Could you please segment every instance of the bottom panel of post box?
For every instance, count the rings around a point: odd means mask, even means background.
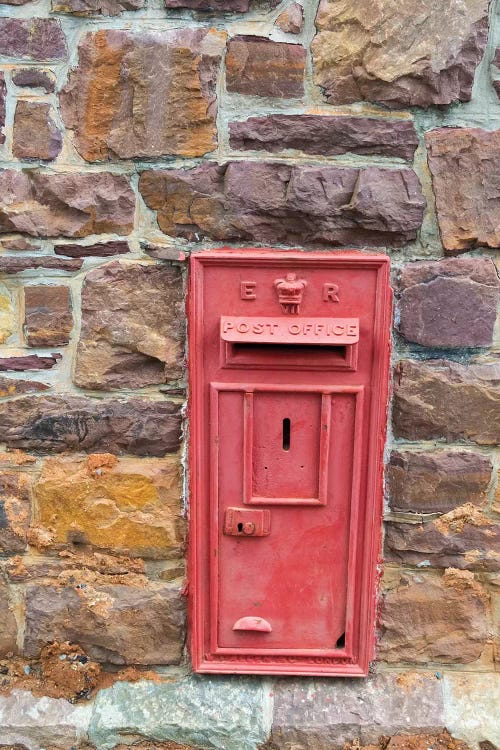
[[[190,649],[194,670],[201,672],[361,676],[367,673],[374,642],[376,568],[380,539],[382,492],[382,454],[385,435],[391,307],[388,257],[357,252],[306,253],[275,251],[226,251],[203,252],[192,257],[189,326],[191,382],[190,409],[190,536],[189,575]]]

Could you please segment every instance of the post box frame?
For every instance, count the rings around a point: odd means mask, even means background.
[[[347,251],[310,252],[249,249],[240,250],[224,249],[204,251],[191,256],[188,303],[190,389],[189,394],[189,512],[188,575],[189,604],[188,611],[190,653],[194,671],[210,673],[285,674],[320,676],[366,676],[374,650],[377,578],[381,539],[383,464],[383,450],[385,445],[390,352],[390,326],[392,311],[392,294],[389,284],[389,259],[386,255]],[[292,261],[295,268],[310,266],[312,261],[329,268],[375,269],[377,273],[377,303],[373,329],[375,343],[369,433],[370,450],[367,471],[363,526],[365,543],[362,556],[357,549],[355,537],[359,528],[358,508],[352,508],[349,553],[350,575],[355,577],[357,601],[353,601],[352,585],[348,589],[346,645],[341,654],[320,650],[316,653],[296,649],[250,653],[236,649],[219,648],[214,640],[217,612],[213,599],[217,585],[207,567],[213,545],[213,534],[217,526],[213,463],[210,477],[204,452],[201,448],[203,441],[210,440],[204,415],[203,368],[203,272],[205,267],[221,266],[235,258],[250,266],[287,265]],[[363,399],[363,388],[334,385],[332,391],[357,391],[357,397]],[[241,383],[224,382],[220,387],[242,389]],[[210,397],[214,399],[219,384],[213,384]],[[258,388],[283,388],[270,384],[259,384]],[[211,522],[211,534],[205,525],[208,516]],[[245,507],[259,508],[259,500]],[[213,446],[210,461],[214,461]]]

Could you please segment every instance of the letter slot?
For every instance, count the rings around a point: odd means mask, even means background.
[[[230,251],[199,252],[191,257],[189,325],[190,339],[190,551],[189,564],[190,652],[195,672],[359,676],[366,675],[373,655],[377,565],[381,537],[382,463],[387,401],[391,299],[388,256],[352,252]]]

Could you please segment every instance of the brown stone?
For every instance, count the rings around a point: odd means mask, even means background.
[[[369,167],[364,169],[327,166],[297,166],[268,162],[232,162],[220,165],[208,162],[191,169],[145,171],[140,178],[139,187],[148,207],[158,211],[158,225],[167,234],[198,241],[205,237],[227,241],[253,241],[265,243],[295,245],[401,245],[414,238],[421,224],[425,203],[417,177],[412,170]]]
[[[0,372],[13,371],[41,370],[50,369],[55,366],[62,355],[57,353],[49,355],[41,356],[35,354],[23,356],[0,357]]]
[[[293,2],[283,11],[280,14],[274,24],[282,31],[286,33],[298,34],[302,31],[304,23],[304,14],[302,5],[297,2]]]
[[[386,526],[385,545],[385,559],[389,562],[399,562],[409,565],[445,567],[493,572],[500,571],[500,525],[489,520],[471,503],[467,503],[434,520],[417,524],[388,522]]]
[[[25,397],[0,404],[0,430],[3,442],[9,447],[46,452],[60,452],[68,450],[101,451],[116,453],[124,452],[136,455],[148,455],[162,457],[167,452],[176,452],[179,448],[181,420],[180,405],[170,401],[148,401],[140,399],[119,400],[115,399],[94,399],[69,395]]]
[[[13,155],[20,159],[31,159],[52,160],[56,158],[62,149],[62,135],[53,118],[52,106],[46,103],[18,100],[16,105],[13,129]]]
[[[380,743],[380,750],[470,750],[469,746],[463,741],[452,737],[446,730],[439,734],[418,734],[414,735],[402,734],[391,737],[388,743],[381,738]]]
[[[184,538],[184,522],[182,518],[180,476],[180,462],[177,456],[154,459],[121,458],[117,463],[115,456],[110,456],[115,462],[111,467],[103,465],[102,457],[98,468],[92,472],[87,459],[75,458],[47,459],[44,464],[42,474],[35,487],[36,523],[50,534],[50,546],[57,548],[73,542],[132,556],[151,558],[175,558],[181,556]]]
[[[498,182],[500,178],[500,130],[487,131],[476,128],[442,128],[427,132],[425,137],[428,153],[428,161],[432,176],[440,234],[446,253],[455,254],[480,246],[500,248],[500,202],[498,198]]]
[[[238,35],[228,41],[226,60],[226,87],[229,92],[251,95],[283,98],[302,97],[304,93],[304,78],[306,59],[306,49],[300,45],[272,41],[263,37]]]
[[[0,18],[0,55],[10,57],[31,59],[37,61],[66,59],[67,55],[66,40],[59,20],[43,18],[5,18]]]
[[[121,585],[94,586],[90,585],[60,587],[39,585],[28,585],[26,595],[26,627],[24,639],[24,653],[28,656],[37,656],[47,643],[55,641],[67,641],[78,643],[93,660],[115,664],[162,665],[179,663],[182,655],[184,619],[184,605],[179,586],[167,583],[150,583],[141,587]]]
[[[91,389],[136,388],[182,377],[184,327],[183,316],[184,301],[180,268],[165,265],[127,264],[115,261],[87,274],[82,293],[82,323],[75,368],[74,380],[77,386]]]
[[[41,88],[47,93],[52,93],[55,89],[55,77],[53,73],[48,71],[30,68],[21,68],[23,69],[14,70],[12,74],[12,80],[15,85],[20,87],[37,88]]]
[[[448,569],[442,576],[426,573],[408,573],[401,577],[400,585],[384,594],[380,616],[380,639],[378,647],[378,658],[391,663],[402,662],[425,665],[432,661],[448,664],[467,664],[475,661],[480,657],[488,636],[487,607],[486,594],[471,572]]]
[[[244,121],[234,121],[229,124],[231,148],[243,150],[262,150],[275,153],[288,149],[295,149],[308,154],[329,156],[349,153],[395,157],[411,160],[418,145],[418,139],[412,120],[391,120],[386,118],[320,115],[310,114],[274,114],[262,117],[252,117]]]
[[[135,205],[135,196],[126,176],[104,172],[95,172],[90,174],[21,172],[11,169],[0,171],[0,233],[21,232],[38,237],[62,236],[67,237],[83,237],[92,234],[106,233],[129,234],[133,228]]]
[[[36,252],[40,250],[41,248],[39,244],[34,244],[24,237],[3,237],[0,243],[0,250],[25,251]]]
[[[492,510],[500,514],[500,471],[498,472],[497,481],[497,485],[495,494],[492,507]]]
[[[21,257],[5,256],[0,258],[0,273],[7,274],[16,274],[28,270],[41,268],[48,269],[54,269],[62,271],[71,272],[77,271],[83,266],[83,261],[78,259],[63,259],[50,256],[28,257]]]
[[[59,12],[72,14],[78,16],[115,16],[119,15],[124,11],[132,11],[140,9],[144,7],[144,0],[52,0],[52,12]]]
[[[8,590],[2,579],[0,577],[0,611],[2,615],[0,618],[0,657],[4,657],[17,652],[17,626],[16,622],[9,599]]]
[[[493,260],[485,258],[450,258],[439,261],[417,262],[404,266],[400,276],[399,285],[401,294],[398,306],[400,332],[409,341],[425,346],[439,348],[491,346],[500,295],[500,283]]]
[[[0,398],[19,395],[30,392],[43,391],[49,389],[49,386],[43,383],[36,381],[21,380],[5,377],[0,377]]]
[[[24,552],[27,545],[27,531],[31,516],[31,485],[29,477],[25,474],[18,472],[1,470],[0,475],[0,555],[12,555]]]
[[[79,64],[70,74],[68,83],[61,95],[61,107],[66,126],[74,130],[76,150],[88,161],[117,158],[156,157],[165,155],[200,156],[214,149],[216,145],[216,84],[225,35],[213,29],[199,28],[186,28],[159,32],[133,32],[114,30],[104,30],[86,34],[79,47]]]
[[[13,295],[11,290],[6,286],[0,282],[0,344],[5,343],[13,332],[16,326]]]
[[[227,11],[234,12],[246,12],[249,8],[249,0],[164,0],[165,8],[187,8],[202,11],[208,11],[223,12]]]
[[[500,443],[500,363],[467,366],[452,361],[434,360],[426,363],[407,360],[398,364],[395,378],[393,420],[395,436],[412,440],[443,438],[449,441],[469,440],[486,445]]]
[[[116,240],[103,243],[96,243],[88,245],[69,244],[54,245],[54,253],[59,256],[68,256],[72,258],[81,258],[98,256],[99,257],[106,257],[124,254],[130,252],[129,244],[125,241]]]
[[[4,129],[5,125],[6,109],[6,95],[7,93],[4,72],[0,72],[0,144],[3,144],[5,141],[5,136]]]
[[[451,451],[439,450],[428,452],[404,451],[392,451],[386,475],[389,504],[391,510],[425,513],[447,512],[467,502],[483,507],[488,499],[488,490],[492,473],[492,465],[489,457],[470,451]]]
[[[24,288],[25,311],[24,328],[26,340],[29,346],[59,346],[66,345],[69,341],[73,323],[70,290],[68,286],[52,286],[47,284],[39,286],[28,286]]]
[[[387,0],[375,3],[371,0],[360,0],[355,3],[346,3],[341,0],[321,0],[316,19],[317,35],[312,43],[315,82],[322,87],[329,102],[333,104],[344,104],[365,99],[396,107],[440,105],[458,101],[469,101],[476,68],[482,58],[486,45],[488,29],[488,0],[449,0],[437,3],[433,0],[421,0],[417,7],[412,0]]]

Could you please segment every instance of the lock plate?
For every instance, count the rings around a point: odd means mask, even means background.
[[[264,510],[244,509],[231,507],[226,509],[224,524],[224,534],[229,536],[248,537],[261,537],[270,535],[270,510]]]

